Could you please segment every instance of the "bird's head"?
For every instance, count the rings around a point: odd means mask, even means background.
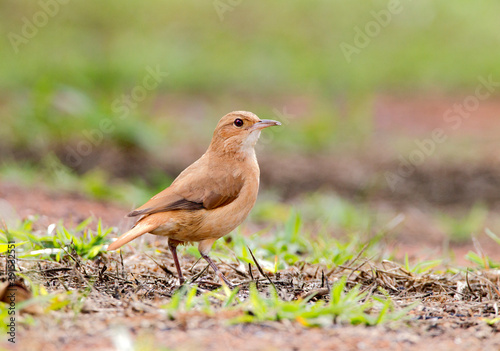
[[[209,149],[216,152],[231,153],[245,153],[252,151],[260,135],[262,129],[273,126],[278,126],[282,123],[272,120],[262,120],[253,113],[244,111],[235,111],[228,114],[221,118],[216,127],[213,136],[211,144]]]

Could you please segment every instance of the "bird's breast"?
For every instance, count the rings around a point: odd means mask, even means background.
[[[244,184],[237,198],[232,202],[227,205],[219,207],[215,209],[207,211],[204,217],[203,222],[196,234],[200,234],[208,238],[219,238],[227,234],[233,230],[244,221],[255,204],[259,187],[259,171],[258,166],[255,161],[256,167],[252,166],[245,169],[244,174]]]
[[[253,188],[243,188],[238,198],[230,204],[207,212],[202,225],[199,230],[201,232],[206,233],[207,237],[214,238],[219,238],[227,234],[233,230],[244,221],[255,204],[258,190],[258,182],[255,182]]]

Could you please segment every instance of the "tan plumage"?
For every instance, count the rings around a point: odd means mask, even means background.
[[[236,111],[228,114],[220,120],[214,132],[210,146],[203,156],[180,173],[171,186],[156,195],[143,205],[130,213],[128,216],[141,216],[134,227],[108,246],[108,250],[114,250],[142,235],[148,233],[168,237],[169,248],[172,252],[181,283],[183,279],[176,252],[177,245],[187,242],[199,242],[199,251],[226,284],[231,285],[218,269],[208,255],[215,240],[227,234],[237,227],[246,217],[255,203],[259,185],[259,168],[255,154],[254,147],[263,128],[280,125],[278,121],[262,120],[252,113],[243,111]]]

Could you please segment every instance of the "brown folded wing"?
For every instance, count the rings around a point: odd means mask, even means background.
[[[172,185],[150,199],[147,203],[128,214],[131,217],[141,215],[147,215],[159,212],[178,210],[196,210],[205,209],[210,210],[227,205],[234,201],[238,196],[243,185],[243,179],[240,177],[234,177],[230,176],[215,178],[203,175],[200,177],[184,177],[183,182],[174,182]]]

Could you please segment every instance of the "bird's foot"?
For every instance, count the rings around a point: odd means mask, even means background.
[[[218,273],[220,281],[224,283],[224,284],[231,289],[234,289],[237,285],[232,284],[220,271]]]

